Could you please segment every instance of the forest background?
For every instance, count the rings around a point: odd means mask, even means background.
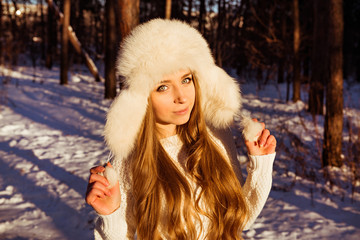
[[[104,82],[104,98],[114,98],[121,87],[121,81],[115,76],[115,61],[118,47],[122,39],[138,24],[154,18],[174,18],[189,22],[201,32],[208,41],[217,64],[229,71],[234,69],[237,76],[247,79],[256,80],[260,88],[270,82],[287,83],[286,100],[295,102],[301,100],[300,92],[302,86],[308,86],[308,110],[313,116],[325,115],[323,148],[321,160],[324,166],[342,166],[343,162],[341,158],[342,148],[343,112],[343,79],[352,82],[360,82],[360,33],[357,29],[360,24],[360,4],[358,0],[318,0],[314,1],[298,0],[287,1],[245,0],[228,1],[224,0],[165,0],[161,1],[147,0],[112,0],[104,1],[94,0],[64,1],[40,0],[0,1],[0,64],[8,68],[22,64],[18,57],[24,54],[31,58],[33,67],[44,65],[51,70],[53,64],[60,64],[60,84],[67,84],[69,67],[79,63],[85,63],[96,80]]]
[[[154,18],[164,18],[179,19],[189,23],[200,31],[208,41],[216,63],[238,79],[241,84],[255,82],[257,93],[271,84],[279,93],[282,86],[286,86],[284,100],[288,105],[303,102],[316,130],[318,125],[323,131],[316,132],[315,151],[310,157],[320,164],[323,177],[332,185],[336,185],[339,176],[333,174],[332,169],[346,167],[350,176],[352,194],[359,192],[360,170],[360,124],[358,115],[352,118],[345,114],[344,97],[344,87],[349,89],[360,84],[360,0],[354,0],[194,0],[103,0],[56,1],[50,0],[0,0],[0,60],[1,94],[0,103],[6,102],[7,96],[3,90],[12,80],[6,73],[21,66],[30,66],[33,70],[33,82],[37,81],[37,72],[44,68],[51,70],[59,68],[59,88],[72,84],[69,80],[70,73],[76,72],[79,65],[86,66],[95,84],[102,83],[104,99],[113,99],[121,90],[121,80],[115,76],[115,61],[118,48],[122,40],[136,25]],[[292,147],[279,145],[289,151],[296,151],[291,155],[299,162],[305,152],[301,136],[292,135],[288,140]],[[303,170],[302,174],[309,179],[313,178],[313,171]],[[303,124],[305,129],[313,129],[306,124]]]

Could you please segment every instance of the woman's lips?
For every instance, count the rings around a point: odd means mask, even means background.
[[[188,108],[185,108],[185,109],[178,111],[174,112],[175,114],[180,115],[186,114],[188,112]]]

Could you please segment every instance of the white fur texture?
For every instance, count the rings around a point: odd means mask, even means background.
[[[202,106],[206,122],[216,128],[223,128],[232,123],[234,116],[238,114],[241,106],[241,98],[239,86],[224,70],[216,66],[207,43],[198,31],[185,23],[175,20],[154,19],[135,28],[127,38],[122,43],[117,61],[117,73],[124,82],[125,87],[112,105],[107,115],[107,121],[104,133],[105,139],[111,151],[118,157],[122,158],[128,156],[132,150],[141,124],[145,115],[148,98],[150,93],[161,80],[163,76],[184,69],[189,69],[195,74],[200,88]]]
[[[243,115],[241,122],[241,126],[243,127],[243,131],[242,132],[245,139],[245,140],[250,141],[257,141],[260,135],[263,128],[263,127],[261,124],[261,123],[253,121],[250,117],[244,116]]]
[[[110,189],[114,187],[119,179],[118,180],[118,175],[114,168],[107,166],[106,165],[105,170],[103,173],[103,176],[108,180],[109,184],[110,185],[106,188]]]
[[[107,116],[107,120],[104,131],[105,139],[112,153],[117,157],[126,158],[133,148],[134,143],[135,141],[147,108],[147,96],[140,94],[127,90],[123,90],[120,94],[115,100],[112,104],[108,112]]]

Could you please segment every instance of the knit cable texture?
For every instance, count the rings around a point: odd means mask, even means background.
[[[115,158],[112,164],[119,174],[120,183],[121,201],[120,207],[116,211],[109,215],[99,215],[95,225],[94,236],[96,240],[100,239],[121,240],[136,239],[136,223],[131,210],[134,202],[131,189],[130,160],[128,159],[120,161]],[[264,206],[270,191],[272,183],[272,170],[275,157],[275,153],[262,156],[253,156],[249,155],[249,161],[247,165],[247,169],[248,175],[242,188],[249,211],[249,218],[244,230],[249,229],[260,213]],[[185,174],[184,166],[187,155],[182,151],[183,144],[178,136],[177,135],[161,140],[161,144],[171,158],[182,173]],[[212,135],[215,142],[228,158],[233,158],[237,155],[235,146],[231,137],[225,137],[220,139]],[[204,230],[209,224],[208,217],[200,216]],[[231,159],[232,164],[235,172],[241,174],[241,169],[234,169],[239,165],[238,163],[235,167],[233,163],[238,160]],[[191,186],[197,186],[188,176],[187,178]],[[242,182],[242,176],[237,174],[240,182]],[[199,232],[200,238],[206,234]],[[231,152],[227,151],[226,145]]]

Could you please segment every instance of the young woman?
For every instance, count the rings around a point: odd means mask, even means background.
[[[261,211],[270,191],[272,179],[272,167],[275,156],[276,141],[263,124],[257,140],[246,141],[250,159],[247,169],[248,174],[245,184],[242,177],[235,146],[229,128],[235,115],[239,115],[241,100],[239,88],[235,81],[220,68],[215,65],[208,46],[206,42],[197,30],[180,21],[156,19],[136,27],[122,44],[118,60],[118,72],[126,86],[109,109],[104,133],[106,142],[114,156],[111,161],[112,166],[116,171],[119,180],[111,189],[107,179],[100,174],[106,169],[102,166],[92,167],[86,198],[87,203],[93,207],[99,215],[95,228],[95,239],[207,239],[241,239],[241,231],[249,228]]]

